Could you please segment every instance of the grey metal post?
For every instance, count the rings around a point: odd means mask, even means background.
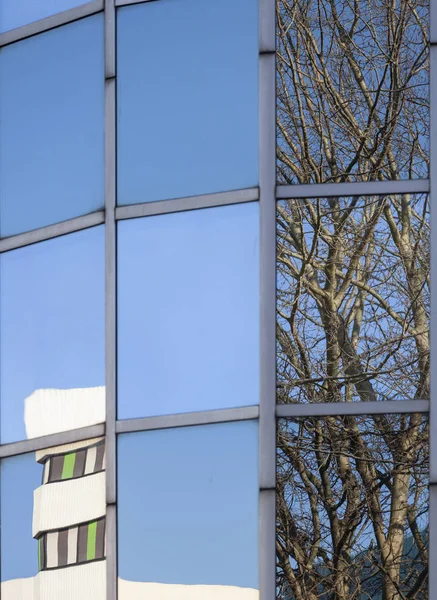
[[[116,226],[115,217],[116,195],[116,23],[115,4],[114,0],[105,0],[104,20],[105,24],[105,237],[106,299],[105,304],[106,346],[106,468],[107,535],[106,539],[107,559],[107,600],[117,600],[117,540],[116,505],[117,493],[116,470],[116,308]]]
[[[276,472],[276,419],[275,415],[276,393],[276,208],[275,190],[276,184],[276,118],[275,53],[276,42],[275,19],[275,0],[260,0],[259,7],[259,171],[260,193],[260,371],[259,465],[259,481],[260,489],[259,572],[260,600],[273,600],[275,596],[275,494]]]

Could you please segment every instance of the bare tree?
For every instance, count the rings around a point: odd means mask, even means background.
[[[429,107],[428,44],[428,0],[292,0],[277,0],[278,46],[277,60],[278,130],[278,176],[281,183],[393,179],[426,177],[428,169]]]
[[[430,221],[427,195],[398,195],[280,201],[277,214],[277,261],[278,283],[277,320],[277,360],[278,402],[339,402],[429,399],[430,377],[429,307]],[[282,600],[366,598],[392,600],[427,598],[427,421],[422,415],[365,416],[280,421],[278,437],[277,543],[278,561],[278,595]],[[278,178],[282,183],[398,179],[428,176],[428,6],[420,0],[278,0]]]

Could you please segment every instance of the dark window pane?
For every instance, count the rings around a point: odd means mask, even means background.
[[[277,379],[279,403],[394,400],[399,399],[429,399],[430,369],[429,357],[430,271],[430,224],[428,199],[426,195],[404,195],[400,196],[340,198],[313,200],[292,200],[279,202],[277,208]]]
[[[193,599],[218,598],[225,600],[258,600],[258,477],[257,422],[240,422],[236,423],[179,428],[122,435],[119,439],[118,494],[118,526],[119,600],[129,600],[133,597],[169,597]]]
[[[62,452],[66,457],[102,440],[94,439],[46,449],[24,455],[3,459],[0,466],[1,502],[1,590],[2,600],[31,600],[35,598],[79,598],[83,600],[105,600],[106,574],[104,538],[105,532],[105,473],[95,473],[90,476],[50,483],[41,480],[43,466],[48,457]],[[86,569],[76,564],[80,562],[81,538],[79,534],[83,526],[86,530],[85,541],[85,562],[90,563]]]
[[[4,253],[0,256],[1,300],[0,330],[1,372],[1,439],[2,443],[54,433],[101,422],[105,419],[104,360],[104,227],[97,227]]]
[[[0,33],[28,24],[86,3],[87,0],[40,0],[36,1],[32,0],[0,0]]]
[[[365,417],[334,417],[279,421],[277,463],[277,594],[278,600],[357,598],[375,600],[401,598],[427,599],[429,478],[428,469],[428,424],[426,416],[414,414]]]
[[[104,206],[103,178],[104,154],[104,104],[103,15],[95,15],[10,45],[0,49],[0,179],[0,232],[3,237],[34,229],[92,212]]]
[[[393,2],[389,0],[371,0],[365,1],[333,0],[278,0],[277,5],[277,179],[283,184],[392,179],[414,179],[428,176],[429,154],[429,58],[428,44],[429,1]]]
[[[259,206],[255,203],[143,218],[119,223],[118,250],[118,418],[129,418],[258,404],[259,317]]]
[[[222,0],[218,3],[201,0],[162,0],[118,9],[118,55],[118,204],[131,204],[250,187],[258,184],[258,0]]]

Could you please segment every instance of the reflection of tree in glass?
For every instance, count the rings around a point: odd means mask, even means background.
[[[429,213],[427,196],[400,196],[287,201],[278,203],[277,226],[278,312],[277,335],[278,403],[317,402],[394,399],[428,399],[430,374],[429,351]]]
[[[429,106],[428,41],[429,1],[422,0],[277,0],[278,32],[277,42],[278,144],[278,180],[282,183],[319,183],[325,181],[338,181],[397,179],[412,179],[428,176]]]
[[[279,600],[366,600],[425,600],[427,596],[428,555],[427,546],[428,470],[427,419],[416,414],[366,417],[340,417],[308,418],[299,422],[280,420],[278,436],[277,509],[277,587]]]

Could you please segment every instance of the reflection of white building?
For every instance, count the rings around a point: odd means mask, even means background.
[[[38,540],[38,558],[39,572],[35,577],[11,580],[1,583],[1,600],[106,600],[105,497],[105,450],[103,437],[42,450],[36,452],[36,460],[43,465],[42,484],[34,492],[33,527],[32,536]],[[94,388],[63,390],[37,390],[25,400],[25,422],[27,438],[32,438],[104,422],[105,416],[105,389]],[[180,585],[128,581],[119,579],[118,600],[258,600],[258,590],[228,586]]]

